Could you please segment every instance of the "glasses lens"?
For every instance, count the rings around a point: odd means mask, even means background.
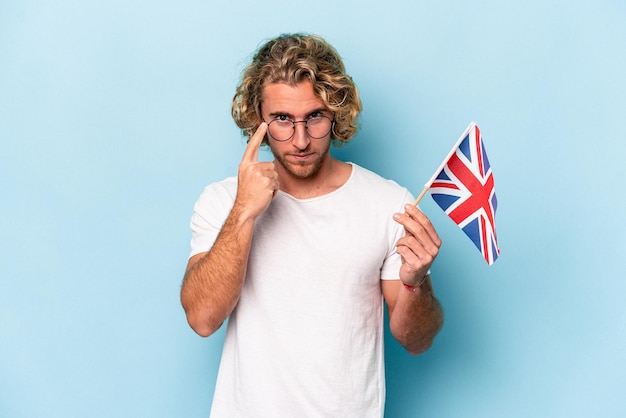
[[[288,119],[275,119],[270,122],[268,126],[270,136],[276,141],[283,142],[292,138],[295,132],[295,123],[305,123],[307,134],[310,137],[314,139],[320,139],[326,137],[330,132],[332,128],[332,120],[326,116],[320,115],[310,117],[304,121],[297,121],[295,122]]]
[[[309,118],[306,123],[308,135],[312,138],[316,139],[320,139],[328,135],[331,129],[332,122],[328,117],[322,115],[318,116]]]
[[[270,123],[268,127],[270,136],[277,141],[287,141],[292,137],[294,133],[295,127],[294,123],[290,120],[286,119],[275,119]]]

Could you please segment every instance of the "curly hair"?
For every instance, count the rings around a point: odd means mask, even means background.
[[[234,120],[245,136],[251,137],[261,123],[261,113],[262,95],[264,84],[275,83],[283,83],[294,86],[306,80],[311,82],[315,94],[334,115],[335,122],[331,136],[334,146],[340,146],[346,143],[355,135],[359,128],[357,120],[362,107],[357,88],[351,77],[346,74],[345,67],[337,51],[320,36],[297,33],[295,34],[284,34],[268,41],[257,50],[250,63],[243,72],[241,82],[237,88],[233,99],[231,112]]]

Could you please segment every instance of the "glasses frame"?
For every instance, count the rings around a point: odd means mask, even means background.
[[[267,134],[272,140],[279,142],[286,142],[292,140],[295,135],[296,125],[298,123],[305,123],[305,131],[308,137],[315,139],[321,139],[325,137],[333,131],[334,126],[335,122],[334,117],[332,119],[328,116],[322,114],[321,117],[325,118],[331,121],[330,129],[324,135],[317,137],[310,135],[308,128],[308,119],[297,121],[293,121],[287,118],[292,124],[293,133],[286,139],[281,139],[283,140],[277,139],[271,135],[270,130],[270,125],[274,122],[280,120],[276,118],[267,123],[264,118],[263,120],[268,125]]]

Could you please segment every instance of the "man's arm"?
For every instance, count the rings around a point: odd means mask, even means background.
[[[406,232],[404,237],[397,241],[397,251],[402,258],[402,265],[400,269],[400,280],[381,281],[382,291],[388,307],[391,333],[411,354],[416,355],[426,351],[432,344],[443,323],[443,313],[440,305],[434,294],[431,278],[427,274],[431,265],[438,253],[441,242],[434,228],[426,216],[413,205],[406,205],[406,214],[394,214],[394,219],[404,226]]]
[[[207,337],[216,331],[230,314],[236,305],[243,286],[254,225],[254,220],[242,216],[240,210],[233,208],[211,250],[207,252],[195,255],[189,259],[181,290],[181,302],[185,310],[188,322],[192,329],[202,337]]]
[[[211,249],[207,252],[195,255],[189,260],[181,288],[181,301],[189,324],[195,332],[204,337],[209,336],[217,330],[234,309],[238,301],[244,284],[255,221],[257,217],[267,209],[278,187],[278,178],[272,162],[258,162],[258,150],[267,128],[264,122],[250,139],[239,167],[237,195],[232,209]]]
[[[414,291],[409,290],[398,280],[385,280],[381,281],[383,292],[388,308],[390,320],[390,329],[393,335],[406,349],[410,354],[415,355],[423,353],[431,346],[436,335],[443,324],[443,314],[442,309],[434,294],[430,277],[428,276],[422,285]]]

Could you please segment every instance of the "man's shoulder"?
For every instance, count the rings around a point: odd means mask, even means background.
[[[217,201],[223,201],[231,203],[234,202],[237,190],[237,177],[233,176],[219,181],[216,181],[209,184],[204,188],[198,200],[198,204],[213,204]]]
[[[205,187],[205,190],[217,189],[236,190],[237,186],[237,176],[231,176],[221,180],[210,183]]]
[[[367,202],[368,208],[380,207],[385,213],[391,210],[400,210],[403,204],[415,200],[410,191],[393,180],[386,178],[375,172],[353,163],[353,172],[351,190],[351,197],[354,201]]]
[[[204,188],[203,193],[211,192],[228,191],[236,190],[237,186],[237,176],[231,176],[225,178],[221,180],[214,181],[208,184]]]
[[[386,178],[375,172],[354,163],[351,163],[355,171],[354,173],[354,177],[358,182],[365,183],[370,187],[383,190],[388,190],[391,192],[404,193],[408,191],[407,189],[393,180]]]

